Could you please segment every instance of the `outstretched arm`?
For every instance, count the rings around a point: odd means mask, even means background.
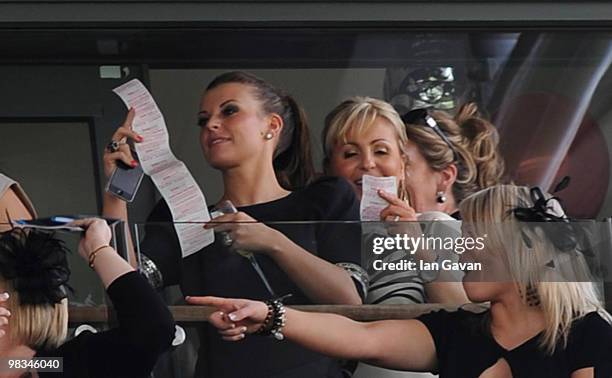
[[[286,315],[286,325],[281,331],[287,338],[305,347],[326,355],[338,358],[362,360],[378,366],[396,369],[418,371],[433,371],[436,366],[436,354],[433,339],[424,324],[417,320],[387,320],[367,323],[357,322],[342,316],[332,314],[303,312],[287,308]],[[210,316],[209,321],[217,328],[224,339],[230,341],[239,341],[248,334],[256,332],[260,328],[269,311],[266,303],[248,300],[211,297],[187,297],[189,304],[214,306],[219,310]]]
[[[173,317],[160,297],[146,281],[122,258],[108,244],[111,235],[110,229],[104,220],[97,219],[83,219],[72,223],[85,228],[85,234],[79,246],[79,253],[89,262],[93,262],[93,267],[101,279],[114,306],[118,321],[118,326],[107,331],[94,334],[84,333],[61,346],[65,360],[65,364],[72,367],[79,366],[79,359],[86,360],[90,376],[126,376],[135,377],[148,376],[161,353],[170,347],[175,330]],[[91,254],[98,251],[93,258]]]
[[[85,260],[93,265],[92,267],[96,272],[100,278],[105,288],[108,288],[113,281],[119,277],[129,272],[134,270],[109,244],[111,237],[111,231],[105,220],[97,218],[90,218],[75,221],[70,225],[80,226],[85,229],[85,233],[79,245],[79,253]]]

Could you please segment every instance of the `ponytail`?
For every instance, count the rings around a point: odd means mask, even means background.
[[[283,130],[275,154],[273,163],[277,178],[281,186],[289,190],[293,190],[305,186],[311,182],[315,175],[315,171],[312,159],[310,137],[305,113],[293,97],[289,95],[285,95],[282,102],[286,104],[287,113],[282,115],[285,122]]]
[[[458,111],[454,118],[459,127],[462,136],[465,141],[464,146],[469,155],[469,159],[473,165],[475,186],[477,190],[483,189],[500,183],[505,167],[504,162],[498,150],[499,139],[499,135],[493,124],[480,115],[476,103],[465,103]]]

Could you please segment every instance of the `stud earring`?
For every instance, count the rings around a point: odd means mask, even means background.
[[[447,198],[444,192],[442,191],[438,191],[436,194],[436,201],[439,203],[445,203],[447,200]]]
[[[273,134],[272,132],[268,132],[264,135],[264,139],[269,140],[271,140],[273,138]]]

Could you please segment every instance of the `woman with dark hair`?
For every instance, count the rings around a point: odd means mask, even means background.
[[[68,328],[67,285],[70,274],[65,245],[51,233],[38,230],[13,229],[0,234],[0,315],[0,356],[4,361],[2,377],[22,377],[24,372],[16,368],[6,376],[6,359],[27,360],[34,358],[63,358],[62,377],[148,377],[160,354],[170,346],[174,333],[174,320],[159,296],[139,274],[109,246],[111,231],[105,221],[98,219],[77,220],[73,225],[86,228],[79,247],[79,253],[97,273],[114,305],[119,323],[118,327],[97,334],[85,332],[66,342]],[[40,371],[37,376],[47,376]]]
[[[158,272],[157,280],[162,286],[180,284],[184,295],[213,295],[238,296],[260,299],[270,298],[269,290],[257,277],[249,260],[228,249],[253,252],[275,294],[293,294],[291,303],[361,304],[358,286],[344,267],[359,265],[360,251],[359,231],[340,224],[266,224],[258,222],[359,220],[358,202],[349,184],[344,179],[326,178],[314,182],[308,130],[303,112],[294,99],[258,77],[242,72],[228,72],[217,77],[208,86],[203,95],[199,112],[200,140],[204,156],[210,165],[221,172],[224,186],[223,197],[217,202],[230,201],[237,207],[238,213],[222,215],[204,227],[226,234],[199,252],[182,259],[177,238],[173,229],[150,225],[140,248],[152,261],[147,263],[149,269]],[[245,349],[224,343],[212,327],[206,325],[200,329],[200,350],[196,376],[225,377],[339,377],[340,371],[335,361],[292,344],[280,345],[267,339],[253,339]],[[127,220],[127,210],[124,202],[106,194],[103,214]],[[105,154],[105,171],[109,176],[119,158],[129,165],[132,160],[125,143],[121,151]],[[171,222],[172,218],[165,202],[161,200],[150,215],[148,222]],[[131,129],[132,110],[123,127],[118,129],[113,139],[131,138],[138,143],[139,138]]]

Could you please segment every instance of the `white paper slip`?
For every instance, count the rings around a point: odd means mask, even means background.
[[[133,107],[136,111],[132,129],[144,138],[143,142],[135,144],[136,152],[145,173],[149,175],[168,205],[172,215],[182,252],[182,257],[186,257],[214,242],[214,234],[212,230],[204,230],[202,222],[211,220],[207,207],[206,200],[201,190],[183,162],[177,159],[170,149],[168,131],[162,114],[150,93],[138,79],[134,79],[112,90],[122,99],[128,108]]]
[[[362,221],[380,221],[380,212],[390,204],[381,197],[380,197],[377,190],[383,190],[388,193],[397,193],[397,181],[395,176],[385,177],[378,177],[367,175],[363,175],[362,180],[362,197],[360,205],[360,217]]]

